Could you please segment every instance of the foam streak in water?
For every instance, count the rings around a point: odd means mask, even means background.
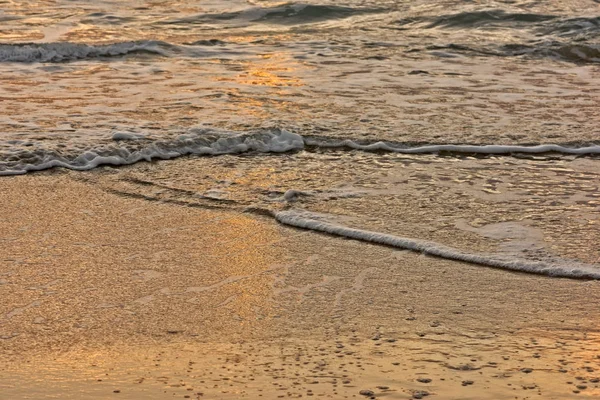
[[[299,211],[281,211],[274,214],[276,220],[283,224],[300,228],[312,230],[338,236],[405,249],[421,252],[426,254],[448,259],[515,271],[533,273],[555,277],[589,279],[600,279],[600,269],[590,265],[575,263],[557,263],[535,262],[517,259],[503,258],[466,252],[429,241],[425,241],[347,227],[324,221],[318,215]]]
[[[361,144],[351,140],[335,140],[303,137],[297,134],[278,129],[264,132],[244,133],[236,134],[210,131],[204,131],[183,135],[173,141],[154,141],[143,135],[116,131],[111,138],[122,145],[96,148],[92,147],[81,154],[65,156],[49,151],[38,150],[34,152],[24,151],[9,153],[11,161],[0,160],[0,176],[23,174],[29,171],[37,171],[57,167],[62,167],[77,170],[89,170],[101,165],[127,165],[142,161],[150,161],[154,159],[169,159],[185,155],[216,155],[240,153],[252,151],[263,152],[282,152],[300,150],[307,146],[326,149],[352,149],[364,151],[383,151],[407,154],[435,154],[440,152],[494,155],[509,155],[513,153],[530,153],[534,154],[555,152],[560,154],[587,155],[600,154],[600,146],[594,145],[583,147],[569,147],[553,144],[548,144],[533,146],[505,145],[429,145],[413,147],[383,142],[377,142],[369,144]]]
[[[171,45],[157,41],[140,41],[138,42],[125,42],[106,45],[91,45],[65,42],[36,44],[32,43],[22,44],[0,44],[0,62],[17,62],[21,63],[44,62],[62,62],[92,58],[121,56],[133,53],[149,53],[161,55],[166,55],[165,48]]]
[[[569,147],[553,144],[547,144],[532,146],[510,145],[455,145],[449,144],[429,145],[414,147],[401,147],[385,142],[379,142],[368,144],[360,144],[350,140],[344,140],[327,142],[317,139],[312,138],[304,140],[307,146],[314,146],[322,148],[349,148],[366,151],[384,151],[408,154],[427,154],[443,152],[456,153],[491,154],[532,153],[534,154],[554,152],[564,154],[574,154],[578,155],[593,154],[600,154],[600,146],[574,147]]]

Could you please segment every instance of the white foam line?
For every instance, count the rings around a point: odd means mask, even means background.
[[[18,62],[22,63],[41,62],[60,62],[92,58],[112,56],[120,56],[139,51],[144,51],[156,53],[164,56],[167,52],[159,46],[167,44],[159,41],[141,41],[137,42],[124,42],[105,45],[92,45],[66,42],[44,43],[37,44],[33,43],[17,44],[0,44],[0,62]]]
[[[414,154],[437,153],[443,151],[459,153],[499,154],[522,153],[541,153],[552,152],[581,155],[590,154],[600,154],[600,146],[593,146],[574,148],[551,144],[532,146],[502,145],[433,145],[403,148],[384,142],[362,145],[351,140],[327,141],[309,138],[281,129],[260,134],[249,134],[225,135],[211,142],[202,136],[184,135],[174,142],[155,142],[140,150],[130,151],[125,148],[113,149],[113,154],[97,154],[106,153],[106,149],[87,151],[73,160],[69,160],[48,155],[44,160],[34,164],[23,164],[0,170],[0,176],[18,175],[31,171],[37,171],[57,167],[61,167],[80,171],[92,169],[102,165],[127,165],[142,161],[150,161],[154,159],[170,159],[185,155],[217,155],[241,153],[249,151],[268,152],[284,152],[303,149],[305,145],[326,148],[350,148],[366,151],[382,150],[397,153]],[[142,135],[123,133],[115,133],[112,137],[115,141],[145,139]]]
[[[385,142],[378,142],[365,145],[359,144],[351,140],[344,140],[333,142],[325,142],[321,140],[310,138],[306,138],[304,143],[308,146],[314,146],[324,148],[338,148],[347,147],[359,150],[370,151],[380,150],[406,154],[419,154],[444,152],[463,153],[492,154],[531,153],[545,153],[552,152],[581,155],[586,154],[600,154],[600,146],[591,146],[574,148],[551,144],[547,144],[532,146],[504,145],[430,145],[415,147],[397,147]]]
[[[283,130],[255,135],[231,135],[218,138],[211,142],[201,136],[197,137],[183,137],[173,144],[172,148],[167,149],[161,148],[160,144],[154,144],[140,150],[131,152],[124,148],[113,150],[119,154],[111,155],[101,155],[93,151],[87,151],[72,161],[57,159],[52,159],[36,164],[27,164],[18,166],[18,169],[12,169],[0,170],[0,176],[20,175],[32,171],[38,171],[58,167],[63,167],[68,169],[80,171],[93,169],[101,165],[127,165],[136,163],[140,161],[150,161],[154,159],[170,159],[185,155],[215,155],[234,154],[252,151],[265,152],[284,152],[303,149],[304,145],[303,138],[299,135]]]
[[[416,251],[443,258],[510,270],[515,271],[532,273],[556,277],[586,279],[600,279],[600,269],[590,265],[575,262],[568,264],[537,262],[515,259],[499,258],[488,255],[469,253],[456,249],[432,242],[396,236],[382,233],[351,228],[319,220],[315,214],[298,211],[282,211],[274,213],[276,220],[283,224],[300,228],[313,230],[343,237],[405,249]]]

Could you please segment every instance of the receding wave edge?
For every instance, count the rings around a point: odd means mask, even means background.
[[[301,211],[288,210],[274,213],[275,219],[282,224],[352,239],[420,252],[437,257],[508,270],[538,274],[553,277],[600,280],[600,269],[591,265],[575,262],[535,262],[514,258],[503,258],[489,255],[470,253],[433,242],[396,236],[388,234],[352,228],[324,221],[312,213]]]

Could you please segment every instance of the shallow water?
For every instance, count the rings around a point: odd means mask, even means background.
[[[283,2],[267,1],[138,1],[134,4],[115,1],[2,1],[0,16],[0,176],[58,167],[82,170],[190,155],[220,155],[203,164],[183,159],[170,179],[183,185],[226,174],[230,164],[250,174],[242,158],[223,154],[252,153],[252,171],[265,171],[271,164],[288,160],[285,170],[304,176],[325,192],[337,192],[344,183],[358,181],[362,172],[372,174],[371,189],[380,191],[377,196],[351,193],[340,209],[336,196],[311,196],[318,212],[357,217],[355,227],[393,234],[404,224],[403,209],[408,203],[388,193],[403,194],[412,199],[411,212],[419,206],[432,207],[412,237],[451,245],[452,236],[436,235],[432,201],[454,189],[456,195],[448,200],[454,207],[464,201],[459,192],[476,183],[451,169],[472,155],[469,168],[479,171],[477,179],[493,188],[485,195],[510,196],[519,211],[510,218],[487,205],[495,217],[486,219],[487,224],[534,220],[542,242],[568,242],[554,232],[566,227],[578,239],[569,244],[539,245],[555,255],[594,264],[599,256],[593,243],[598,219],[597,178],[600,108],[600,5],[594,1],[493,1],[484,3],[368,0]],[[431,160],[422,187],[408,185],[385,176],[401,176],[402,156],[397,153],[427,153],[411,156],[415,163]],[[296,199],[297,181],[289,181],[286,187],[264,187],[267,193],[280,191],[287,208],[312,208]],[[555,168],[570,168],[579,156],[585,158],[585,171],[556,176]],[[246,207],[274,208],[257,196],[245,198]],[[497,173],[505,173],[504,189],[493,193]],[[542,198],[554,208],[539,217],[540,190]],[[243,185],[228,187],[229,196],[244,196]],[[464,231],[482,228],[474,221],[463,221]],[[563,218],[575,209],[586,215],[574,220]],[[493,154],[503,154],[495,167],[488,165]],[[290,162],[283,152],[301,152]],[[377,215],[383,201],[390,214]],[[437,175],[441,169],[451,168],[443,180]],[[465,216],[455,210],[454,224]],[[368,223],[371,218],[380,221],[378,227]],[[276,153],[275,159],[256,153]],[[387,190],[388,198],[376,197]],[[579,185],[582,173],[587,184]]]

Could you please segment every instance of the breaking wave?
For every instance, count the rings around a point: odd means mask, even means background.
[[[42,43],[0,44],[0,62],[29,63],[56,63],[92,59],[103,59],[119,57],[135,54],[142,54],[169,57],[180,55],[194,57],[210,56],[216,54],[223,58],[227,54],[241,54],[240,50],[232,51],[225,47],[226,43],[216,39],[201,40],[183,45],[176,45],[161,41],[152,41],[148,40],[123,42],[101,45],[96,45],[66,42]],[[207,48],[219,46],[219,50],[211,50]]]
[[[183,135],[172,141],[151,141],[140,135],[118,132],[112,135],[112,139],[119,143],[135,142],[130,146],[124,144],[96,149],[92,149],[74,157],[64,156],[55,152],[21,151],[17,154],[13,154],[11,158],[18,158],[17,161],[4,162],[0,160],[0,175],[15,175],[57,167],[62,167],[79,171],[92,169],[102,165],[128,165],[143,161],[149,161],[157,159],[170,159],[186,155],[217,155],[241,153],[252,151],[259,152],[283,152],[302,149],[304,145],[303,138],[299,135],[283,130],[265,132],[238,134],[232,134],[208,132],[193,132]]]
[[[0,62],[15,62],[22,63],[45,62],[63,62],[93,58],[98,58],[122,56],[137,53],[141,53],[154,54],[164,56],[168,55],[167,50],[174,46],[167,43],[158,41],[139,41],[137,42],[126,42],[104,45],[92,45],[66,42],[50,43],[4,44],[0,44]]]
[[[281,129],[244,133],[223,132],[205,129],[193,129],[173,140],[154,140],[143,135],[125,132],[114,132],[111,137],[113,144],[101,147],[91,148],[83,152],[75,153],[64,151],[36,149],[37,150],[15,149],[0,156],[0,175],[15,175],[57,167],[62,167],[74,170],[88,170],[103,165],[127,165],[142,161],[174,158],[186,155],[218,155],[251,152],[273,153],[302,150],[306,147],[321,149],[344,149],[364,151],[378,151],[408,154],[429,154],[446,153],[455,154],[510,155],[514,153],[533,154],[552,153],[574,155],[591,155],[600,154],[600,145],[593,144],[580,147],[546,144],[533,146],[515,145],[474,145],[436,144],[417,146],[385,142],[361,143],[351,140],[337,140],[314,137],[306,137]]]

